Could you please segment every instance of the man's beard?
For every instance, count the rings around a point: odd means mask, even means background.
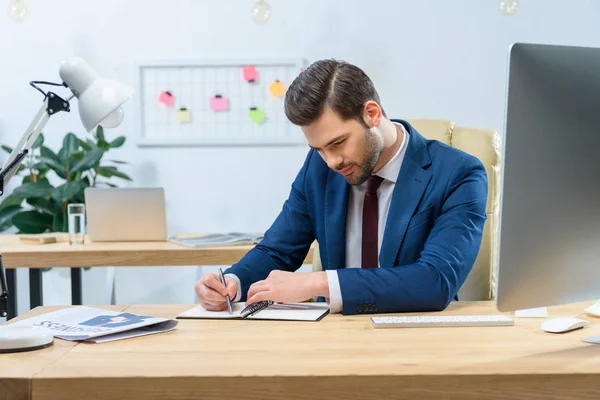
[[[352,163],[340,166],[336,168],[338,171],[352,166],[356,167],[352,174],[344,178],[352,185],[359,185],[365,182],[372,173],[383,149],[383,143],[380,137],[377,136],[367,129],[365,132],[366,143],[364,156],[359,164],[355,163]]]

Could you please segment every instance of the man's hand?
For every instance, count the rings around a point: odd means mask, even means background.
[[[227,309],[227,304],[225,296],[228,294],[230,296],[230,300],[233,301],[237,293],[238,285],[235,279],[225,276],[226,287],[222,284],[218,275],[216,274],[205,274],[195,285],[195,291],[202,307],[210,311],[221,311]]]
[[[264,300],[271,300],[277,302],[285,302],[289,303],[298,302],[302,302],[317,296],[329,297],[329,287],[326,272],[302,273],[298,273],[275,270],[274,269],[265,280],[259,281],[251,285],[248,291],[246,304],[249,304]]]

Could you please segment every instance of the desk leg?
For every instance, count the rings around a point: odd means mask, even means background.
[[[72,301],[72,305],[82,305],[82,279],[81,268],[71,268],[71,283]]]
[[[30,293],[30,309],[43,305],[43,298],[42,275],[43,272],[41,268],[29,268]]]
[[[14,269],[6,269],[5,272],[7,282],[8,298],[7,317],[7,321],[17,316],[17,284],[16,271],[18,270]]]

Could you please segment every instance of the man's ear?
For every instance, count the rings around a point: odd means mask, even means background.
[[[381,123],[382,113],[381,107],[374,101],[370,100],[365,103],[363,117],[367,125],[372,128],[377,126]]]

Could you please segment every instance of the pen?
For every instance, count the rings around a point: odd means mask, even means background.
[[[227,288],[227,287],[223,272],[221,268],[219,268],[220,279],[223,285]],[[229,313],[232,314],[232,308],[231,301],[229,295],[226,295],[226,297],[228,308]]]

